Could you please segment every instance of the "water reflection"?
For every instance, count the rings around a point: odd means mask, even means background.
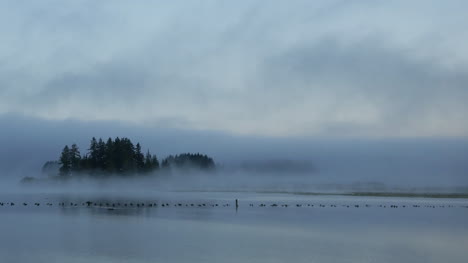
[[[179,195],[142,198],[115,196],[52,195],[26,196],[0,196],[0,200],[18,203],[27,202],[28,206],[17,205],[0,207],[0,257],[5,262],[123,262],[303,262],[464,262],[468,245],[468,212],[466,200],[454,200],[387,198],[311,197],[276,195],[251,195],[231,194],[223,196],[208,194]],[[238,199],[239,206],[236,211],[235,199]],[[30,205],[40,201],[41,206]]]

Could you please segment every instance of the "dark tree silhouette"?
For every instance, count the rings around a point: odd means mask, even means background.
[[[118,153],[118,149],[117,149],[119,142],[118,138],[116,138],[116,142],[114,143],[111,138],[108,138],[103,150],[103,159],[100,163],[100,164],[99,168],[108,172],[113,172],[119,169],[115,163],[119,161],[117,157]]]
[[[79,171],[81,167],[81,157],[79,149],[77,145],[76,144],[72,144],[69,155],[70,165],[70,170],[73,171]]]
[[[171,155],[164,159],[162,163],[163,168],[187,168],[206,169],[204,170],[215,168],[214,160],[206,155],[186,153],[174,156]]]
[[[114,174],[129,175],[140,173],[150,173],[159,170],[160,166],[163,168],[186,168],[211,169],[215,167],[213,159],[206,155],[186,153],[173,156],[171,155],[161,161],[161,165],[156,155],[152,155],[149,151],[144,155],[140,143],[134,145],[130,139],[116,137],[114,140],[110,137],[105,143],[100,137],[98,141],[93,137],[90,142],[88,152],[82,156],[77,145],[73,143],[70,149],[68,146],[64,147],[58,162],[49,162],[43,167],[48,167],[54,164],[60,165],[59,174],[64,176],[79,174],[82,172],[94,175]]]
[[[106,154],[106,146],[102,139],[100,137],[99,139],[96,150],[97,160],[97,164],[96,169],[99,170],[104,170],[105,166]]]
[[[95,169],[97,168],[98,158],[97,152],[98,147],[98,143],[95,137],[94,136],[91,140],[90,144],[90,148],[88,149],[89,153],[89,157],[87,167],[88,165],[89,169]]]
[[[155,155],[151,157],[151,165],[149,165],[150,169],[153,169],[158,170],[160,167],[160,165],[156,155]]]
[[[143,171],[145,167],[145,158],[141,151],[141,147],[139,143],[137,143],[135,150],[134,158],[137,170],[139,171]]]
[[[70,151],[68,145],[66,145],[62,151],[60,158],[60,165],[61,163],[60,171],[60,175],[65,176],[70,174],[71,168]]]

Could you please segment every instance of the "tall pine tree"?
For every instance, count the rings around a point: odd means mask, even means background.
[[[72,144],[70,151],[70,157],[69,155],[70,165],[70,170],[73,172],[79,171],[81,167],[80,168],[81,162],[81,157],[79,149],[77,145],[76,144]]]
[[[98,143],[95,137],[91,138],[90,147],[88,150],[89,162],[89,166],[91,169],[95,169],[97,168],[98,158]]]
[[[59,170],[60,171],[60,175],[65,176],[69,175],[71,170],[71,169],[70,150],[67,144],[62,151],[60,158],[60,162],[61,166]]]
[[[139,143],[138,142],[135,148],[135,151],[134,158],[137,170],[138,171],[143,171],[145,165],[144,156],[141,151],[141,147]]]

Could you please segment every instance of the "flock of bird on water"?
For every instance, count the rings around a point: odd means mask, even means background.
[[[217,204],[217,203],[212,204],[202,203],[165,203],[123,202],[112,203],[108,202],[97,202],[88,201],[80,203],[72,202],[67,203],[63,202],[57,203],[56,206],[61,207],[88,207],[103,208],[109,210],[119,209],[142,208],[165,207],[231,207],[230,203]],[[356,204],[352,205],[348,204],[344,205],[326,204],[276,204],[278,203],[267,204],[263,203],[257,204],[250,203],[249,207],[293,207],[316,207],[323,208],[327,207],[332,208],[342,207],[347,208],[359,208],[363,207],[367,208],[371,207],[388,208],[451,208],[457,207],[468,208],[468,205],[464,206],[446,205],[420,205],[416,204],[410,205],[372,205],[368,204],[362,205]],[[17,205],[26,207],[31,204],[25,202],[17,204],[13,202],[0,202],[0,207]],[[54,203],[48,202],[42,205],[50,207],[54,206]],[[237,198],[233,206],[237,209],[239,205]],[[30,205],[38,207],[41,206],[41,203],[37,202]]]

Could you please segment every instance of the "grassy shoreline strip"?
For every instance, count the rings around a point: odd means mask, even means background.
[[[248,193],[271,194],[290,194],[297,195],[320,196],[345,196],[368,197],[396,197],[419,198],[429,198],[452,199],[468,199],[468,193],[420,193],[398,192],[354,192],[334,193],[312,192],[299,192],[277,191],[256,191],[228,190],[224,191],[208,190],[179,190],[178,192],[203,192],[236,193]]]

